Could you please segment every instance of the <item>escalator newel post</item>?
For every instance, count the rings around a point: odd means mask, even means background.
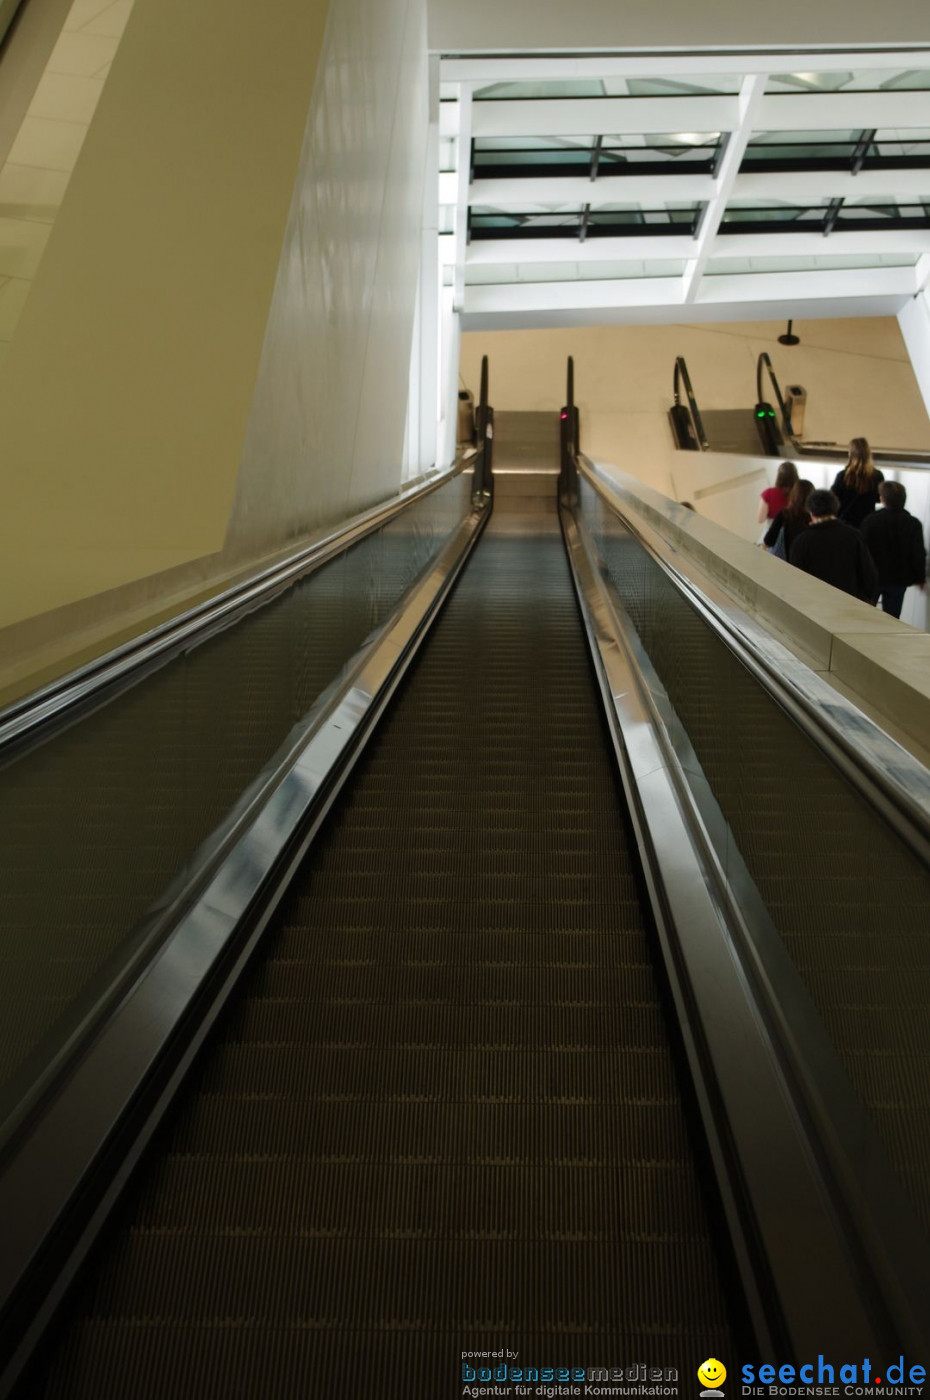
[[[574,370],[573,357],[569,356],[567,364],[567,385],[566,402],[560,413],[560,445],[561,451],[560,494],[570,498],[577,497],[577,471],[576,456],[578,449],[578,412],[574,400]]]
[[[479,402],[476,413],[476,439],[478,452],[476,458],[473,491],[473,498],[476,502],[493,495],[493,472],[492,468],[493,446],[493,411],[488,402],[489,374],[488,356],[482,356]]]

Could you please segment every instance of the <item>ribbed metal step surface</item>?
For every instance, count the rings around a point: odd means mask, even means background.
[[[753,456],[762,455],[762,448],[756,424],[754,409],[732,409],[728,410],[702,410],[701,415],[711,451],[736,453]]]
[[[561,542],[555,529],[538,537],[485,537],[300,873],[268,945],[227,1012],[102,1255],[92,1268],[40,1393],[51,1397],[198,1400],[285,1396],[425,1400],[461,1394],[462,1353],[507,1348],[526,1366],[661,1364],[695,1368],[707,1354],[734,1354],[719,1260],[627,841],[613,768]]]
[[[371,629],[385,617],[422,564],[421,554],[396,537],[375,535],[334,560],[264,606],[244,627],[219,633],[41,745],[0,768],[0,1090],[40,1045],[120,950],[132,928],[204,841]]]

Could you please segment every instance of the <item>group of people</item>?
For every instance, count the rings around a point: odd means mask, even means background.
[[[849,459],[829,490],[817,490],[809,480],[799,479],[794,462],[782,462],[774,486],[762,492],[758,522],[770,522],[762,541],[768,550],[797,567],[873,605],[880,600],[884,612],[899,618],[907,586],[926,586],[926,554],[921,523],[906,510],[906,488],[898,482],[887,481],[873,463],[867,439],[857,437],[850,442]]]

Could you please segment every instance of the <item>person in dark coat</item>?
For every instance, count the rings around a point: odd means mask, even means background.
[[[856,529],[860,528],[865,518],[874,511],[878,503],[878,489],[884,478],[882,473],[874,466],[868,441],[864,438],[854,438],[849,445],[849,459],[846,466],[836,477],[831,488],[839,503],[837,514],[840,520]]]
[[[895,617],[900,617],[905,592],[908,586],[916,585],[924,589],[926,580],[926,552],[921,523],[904,508],[907,497],[906,488],[899,482],[883,481],[878,490],[884,508],[867,516],[860,532],[878,570],[881,604],[884,611]]]
[[[834,493],[827,490],[815,490],[809,496],[807,506],[812,525],[795,539],[789,555],[789,563],[829,584],[867,602],[874,603],[879,591],[878,572],[859,532],[838,519],[839,503]]]

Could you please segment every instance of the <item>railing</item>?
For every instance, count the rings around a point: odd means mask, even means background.
[[[709,451],[709,444],[684,357],[676,357],[673,381],[674,408],[687,414],[698,450]],[[687,402],[682,404],[682,388]]]
[[[601,657],[600,684],[609,708],[613,702],[632,816],[659,912],[660,942],[678,1007],[684,1014],[690,1058],[754,1328],[778,1330],[789,1350],[832,1328],[835,1342],[862,1327],[880,1350],[925,1346],[930,1278],[910,1191],[889,1158],[894,1128],[879,1127],[845,1070],[845,1047],[829,1031],[829,994],[805,987],[796,944],[783,938],[784,927],[819,930],[820,915],[785,910],[782,890],[766,884],[749,833],[768,800],[764,792],[731,781],[713,756],[725,751],[738,766],[731,716],[754,709],[757,682],[770,699],[758,732],[768,734],[776,715],[787,746],[813,740],[815,761],[856,810],[855,848],[868,852],[876,831],[893,828],[903,845],[895,856],[907,870],[930,867],[930,789],[921,765],[903,762],[891,741],[733,608],[717,608],[638,529],[637,498],[611,475],[579,454],[574,465],[578,489],[575,506],[563,499],[563,527],[573,555],[587,554],[589,582],[575,585],[591,596],[585,622]],[[717,666],[721,700],[709,722],[701,688],[689,694],[691,666],[681,668],[681,636],[696,640],[701,657]],[[784,1236],[783,1205],[787,1197],[821,1235],[799,1272],[797,1252]],[[703,889],[713,890],[716,914],[700,923]],[[727,1017],[746,1016],[747,1034],[737,1041]],[[687,831],[674,832],[673,817],[684,811]],[[786,1103],[792,1107],[782,1129],[774,1126]],[[755,1294],[761,1285],[765,1298],[758,1323]],[[794,794],[796,818],[803,814],[804,794]],[[764,1142],[752,1130],[761,1121],[769,1127]],[[712,755],[712,768],[702,773],[702,752]],[[741,738],[752,750],[758,739],[747,732]],[[833,895],[818,895],[825,911]],[[898,954],[888,946],[889,968]]]
[[[493,423],[494,415],[488,399],[489,373],[488,356],[482,357],[479,397],[475,418],[478,454],[475,464],[473,491],[473,500],[477,503],[493,496]]]
[[[789,455],[800,457],[827,458],[845,461],[849,455],[847,446],[833,442],[801,442],[792,429],[790,411],[783,396],[769,356],[765,351],[758,356],[756,376],[756,392],[757,402],[766,402],[764,378],[768,375],[768,385],[778,407],[778,424],[785,441],[790,449]],[[872,447],[872,458],[877,463],[924,470],[930,468],[930,450],[922,449]]]
[[[571,498],[577,495],[577,485],[576,460],[579,449],[579,425],[578,410],[574,400],[574,364],[573,357],[569,356],[567,362],[566,401],[560,413],[560,467],[559,490],[560,496]]]
[[[83,711],[105,693],[111,694],[190,645],[222,629],[280,591],[383,526],[417,500],[439,489],[453,476],[475,461],[475,480],[485,481],[481,436],[477,453],[468,448],[448,472],[433,469],[389,500],[357,515],[272,567],[260,570],[221,594],[191,608],[0,710],[0,750],[4,758],[14,744],[52,722]],[[485,403],[487,420],[494,416]]]
[[[800,451],[800,446],[792,431],[790,415],[782,393],[769,356],[766,352],[762,352],[757,360],[756,383],[756,403],[768,402],[763,381],[767,372],[769,380],[769,386],[774,395],[775,401],[778,407],[778,419],[780,430]]]
[[[476,479],[485,480],[480,448],[288,559],[67,679],[8,716],[0,832],[18,831],[18,844],[4,871],[5,889],[30,937],[21,972],[4,969],[6,1005],[19,996],[32,1015],[18,1039],[7,1038],[0,1076],[0,1216],[9,1224],[0,1258],[0,1395],[24,1365],[56,1303],[58,1283],[77,1264],[119,1185],[124,1162],[133,1163],[258,939],[290,876],[490,516],[486,491],[479,502],[463,470],[474,461]],[[60,962],[79,969],[62,994]],[[104,936],[77,946],[86,925]],[[485,368],[482,407],[490,422]]]

